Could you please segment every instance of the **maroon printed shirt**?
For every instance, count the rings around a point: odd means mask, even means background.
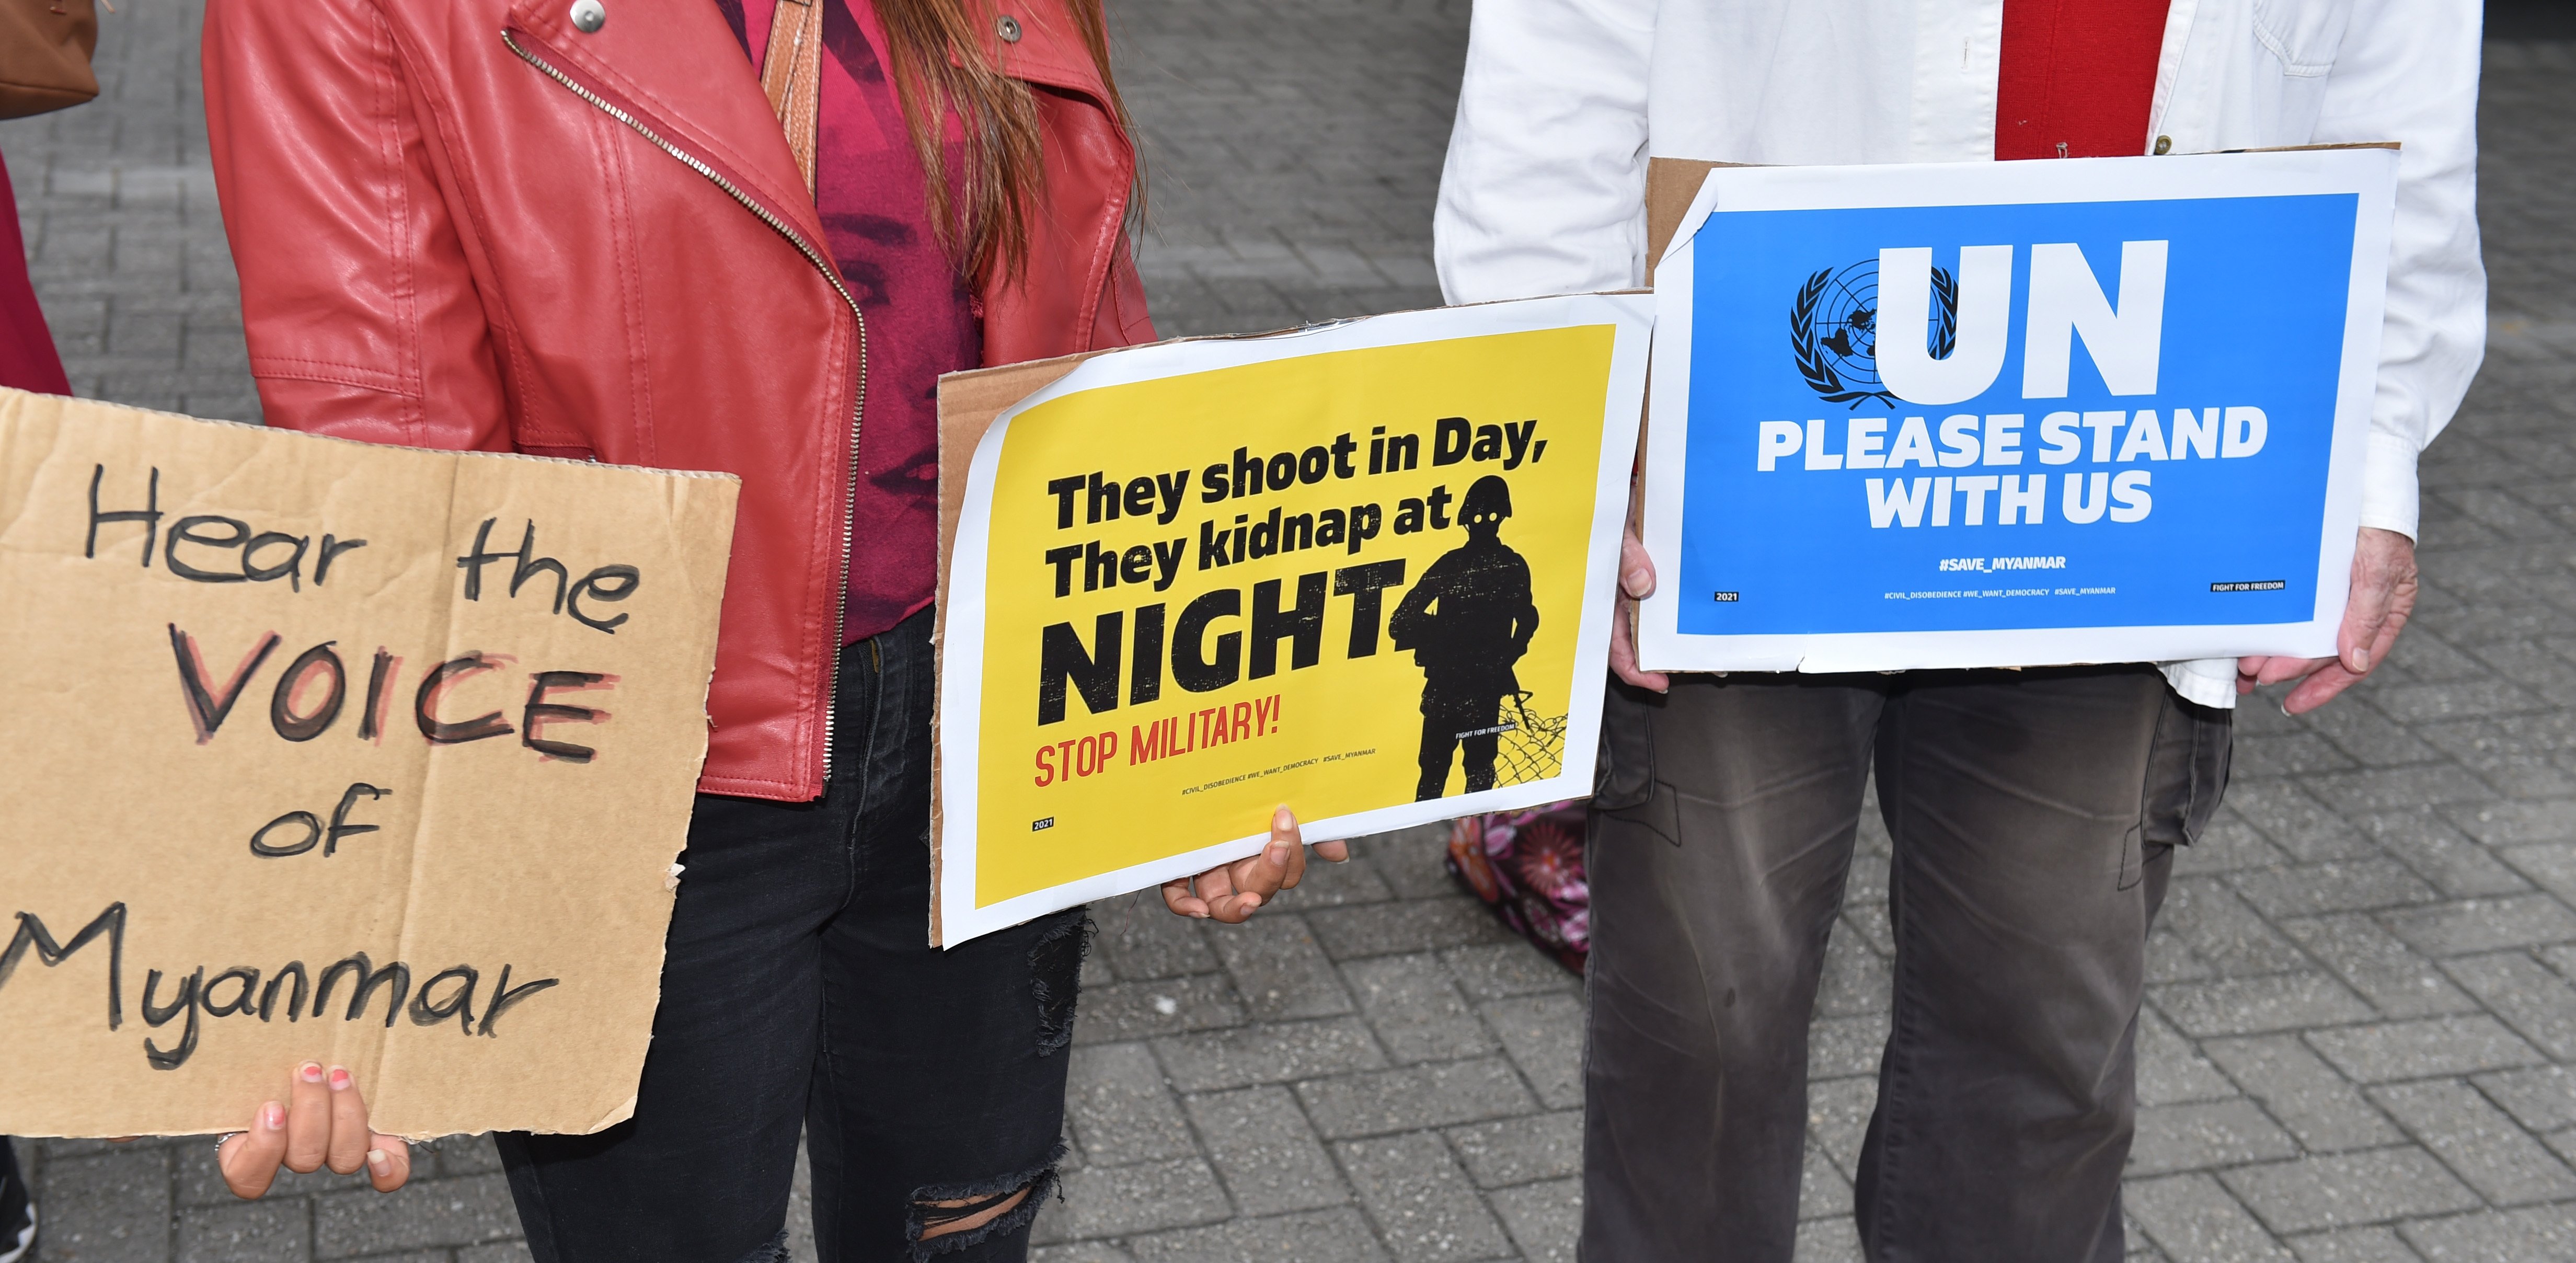
[[[982,333],[966,280],[933,231],[922,171],[891,76],[885,34],[871,3],[817,0],[824,5],[814,192],[833,262],[867,322],[867,374],[853,509],[844,640],[851,643],[883,632],[932,603],[935,591],[938,476],[936,385],[939,375],[979,365]],[[757,69],[778,0],[716,0]],[[945,165],[953,180],[964,158],[962,125],[953,111],[944,120]]]

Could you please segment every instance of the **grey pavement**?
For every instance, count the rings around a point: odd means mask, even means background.
[[[2495,330],[2488,365],[2460,418],[2425,458],[2424,604],[2391,663],[2352,696],[2305,720],[2256,704],[2241,711],[2237,779],[2214,835],[2185,853],[2153,946],[2141,1052],[2142,1119],[2128,1187],[2134,1258],[2206,1263],[2576,1260],[2576,568],[2576,129],[2576,44],[2490,43],[2482,175]],[[1077,1032],[1066,1195],[1040,1217],[1041,1263],[1568,1259],[1578,1217],[1579,987],[1448,885],[1435,830],[1375,840],[1241,929],[1177,922],[1143,899],[1104,905]],[[1429,210],[1463,47],[1464,0],[1116,0],[1124,81],[1147,138],[1155,218],[1140,258],[1165,333],[1231,332],[1438,302],[1428,260]],[[256,418],[197,115],[192,2],[133,0],[105,25],[106,100],[59,116],[0,125],[40,292],[82,393],[213,416]],[[525,1257],[488,1142],[457,1137],[424,1154],[414,1186],[392,1197],[306,1176],[255,1206],[223,1195],[204,1139],[119,1147],[63,1140],[27,1146],[48,1220],[44,1261],[344,1259],[488,1263]],[[1890,975],[1881,833],[1855,872],[1812,1029],[1814,1087],[1801,1260],[1856,1259],[1849,1183],[1870,1101]]]

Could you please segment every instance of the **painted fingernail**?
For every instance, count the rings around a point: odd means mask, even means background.
[[[324,1074],[322,1066],[316,1062],[306,1062],[299,1068],[299,1076],[305,1083],[319,1083],[323,1081]]]
[[[1271,824],[1273,830],[1283,832],[1293,829],[1296,823],[1293,813],[1283,805],[1275,811]]]
[[[366,1160],[371,1169],[379,1173],[387,1172],[390,1167],[390,1155],[384,1150],[371,1148],[367,1154]]]
[[[260,1121],[264,1130],[275,1131],[283,1128],[285,1120],[285,1111],[280,1103],[272,1101],[266,1103],[261,1112]]]
[[[347,1090],[351,1082],[351,1076],[345,1068],[333,1067],[329,1073],[329,1084],[333,1091]]]

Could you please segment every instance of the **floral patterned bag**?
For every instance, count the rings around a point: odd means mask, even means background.
[[[1495,910],[1505,924],[1579,976],[1584,969],[1589,943],[1589,896],[1583,860],[1587,800],[1570,800],[1523,811],[1463,817],[1454,821],[1445,864],[1452,876]]]

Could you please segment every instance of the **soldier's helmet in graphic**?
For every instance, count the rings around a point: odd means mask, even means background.
[[[1504,479],[1495,475],[1487,475],[1477,480],[1467,491],[1461,504],[1460,517],[1462,521],[1475,522],[1488,517],[1499,519],[1511,517],[1512,510],[1508,485]]]

